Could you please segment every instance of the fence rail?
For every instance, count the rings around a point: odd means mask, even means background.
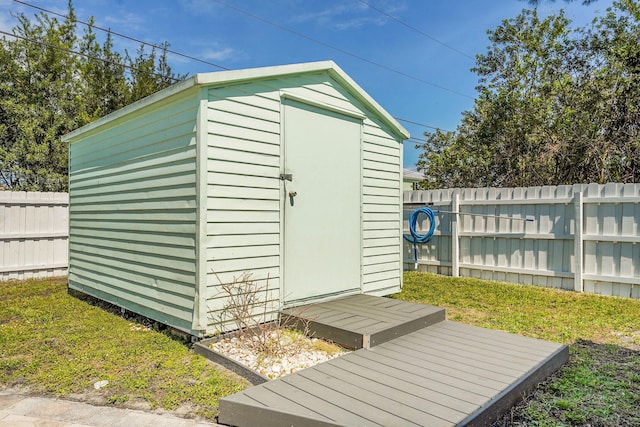
[[[437,214],[437,227],[433,240],[428,244],[418,246],[417,269],[455,276],[465,276],[575,290],[585,292],[640,298],[640,184],[583,185],[498,189],[494,188],[456,189],[404,192],[405,230],[408,230],[408,218],[412,210],[418,206],[431,206]],[[413,247],[406,243],[404,253],[405,269],[414,269]],[[519,220],[533,218],[532,222]],[[430,225],[422,223],[424,230]]]
[[[418,269],[448,275],[474,277],[611,295],[640,298],[640,184],[584,185],[498,189],[493,188],[408,191],[404,193],[405,212],[404,219],[407,231],[409,214],[417,206],[431,206],[436,212],[436,232],[431,243],[418,246]],[[0,280],[67,275],[68,245],[68,193],[14,192],[0,191]],[[408,242],[404,248],[405,269],[414,269],[413,250]],[[418,231],[428,228],[429,223],[419,224]],[[532,218],[533,222],[514,220]]]
[[[68,266],[68,209],[69,199],[67,193],[18,192],[0,191],[0,280],[21,279],[58,276],[67,274]]]

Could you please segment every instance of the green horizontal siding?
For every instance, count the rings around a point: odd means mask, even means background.
[[[209,106],[208,195],[207,260],[210,277],[208,281],[208,316],[214,324],[209,326],[213,329],[233,329],[238,326],[224,318],[225,295],[219,282],[229,283],[248,271],[262,292],[259,298],[269,302],[255,308],[257,320],[271,320],[277,316],[279,306],[280,218],[280,96],[267,81],[229,88],[213,89],[209,91]]]
[[[252,272],[254,279],[262,280],[270,274],[269,292],[272,297],[279,299],[280,231],[281,184],[279,180],[280,166],[280,96],[282,91],[342,109],[368,114],[354,97],[324,73],[273,79],[209,90],[209,130],[207,256],[210,275],[208,282],[208,308],[211,317],[219,316],[223,305],[220,294],[219,280],[226,282],[246,272]],[[364,125],[363,158],[363,247],[372,249],[363,253],[363,276],[365,291],[399,290],[401,277],[400,243],[401,145],[379,123],[367,118]]]
[[[198,99],[191,93],[170,99],[161,106],[148,106],[134,115],[116,120],[70,144],[70,269],[69,282],[71,287],[180,329],[190,331],[193,319],[196,275],[195,267],[196,241],[196,122]]]
[[[223,318],[217,324],[213,319],[220,316],[227,301],[219,283],[230,283],[247,271],[256,280],[269,304],[256,312],[271,318],[276,315],[279,301],[281,252],[280,195],[281,96],[283,92],[365,115],[362,152],[363,242],[362,275],[364,292],[396,291],[400,284],[400,230],[401,145],[374,115],[365,110],[354,96],[323,72],[269,79],[202,90],[194,88],[165,99],[161,105],[150,105],[77,137],[70,147],[70,286],[173,326],[190,331],[199,307],[195,306],[197,273],[196,258],[206,261],[206,306],[209,332],[230,327]],[[206,203],[195,194],[199,176],[207,181],[200,188],[207,193]],[[207,145],[205,150],[196,149],[197,130]],[[200,94],[208,96],[208,109],[200,111]],[[203,253],[196,249],[199,240],[207,241]],[[197,225],[206,232],[206,236],[197,236]],[[196,163],[205,169],[196,172]]]
[[[400,208],[401,204],[401,147],[397,140],[391,138],[379,124],[372,121],[367,121],[364,132],[363,163],[363,223],[364,231],[363,268],[363,287],[365,292],[377,294],[398,290],[401,284],[402,265],[400,240],[402,220]]]

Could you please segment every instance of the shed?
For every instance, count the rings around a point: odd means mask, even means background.
[[[70,133],[63,138],[69,143],[70,202],[69,287],[197,336],[209,335],[221,329],[218,319],[227,297],[220,287],[247,273],[263,290],[263,298],[270,300],[269,314],[272,318],[283,308],[360,293],[382,295],[400,291],[402,276],[401,239],[402,143],[410,134],[332,61],[319,62],[198,74]]]

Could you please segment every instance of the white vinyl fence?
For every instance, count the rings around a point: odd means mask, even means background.
[[[21,279],[67,275],[68,259],[68,207],[69,199],[66,193],[16,192],[0,191],[0,280]]]
[[[432,242],[418,246],[418,270],[454,276],[464,276],[566,289],[601,294],[640,298],[640,184],[590,184],[554,187],[453,189],[425,191],[408,191],[404,193],[404,212],[405,232],[408,233],[408,219],[413,209],[427,205],[436,212],[436,230]],[[413,246],[405,242],[404,253],[405,269],[414,270]],[[422,216],[417,232],[429,229],[429,220]],[[521,221],[529,217],[534,221]]]

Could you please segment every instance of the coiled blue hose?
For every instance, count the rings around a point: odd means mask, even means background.
[[[417,245],[418,244],[428,243],[433,237],[436,225],[435,220],[435,215],[433,210],[427,207],[421,207],[412,212],[409,219],[409,227],[410,235],[403,234],[404,239],[413,244],[414,256],[414,261],[417,269],[418,260]],[[426,215],[430,222],[430,226],[426,233],[420,234],[416,229],[418,221],[418,218],[420,214]]]

